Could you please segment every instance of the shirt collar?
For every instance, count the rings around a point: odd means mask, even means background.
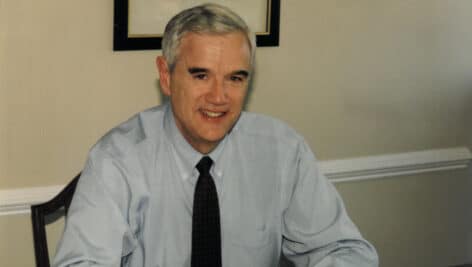
[[[198,177],[198,171],[195,167],[196,165],[204,155],[193,148],[185,139],[176,125],[171,105],[168,101],[165,105],[164,131],[169,141],[170,141],[173,152],[176,165],[182,179],[187,180],[191,177]],[[221,159],[221,156],[225,146],[227,137],[225,137],[218,145],[215,149],[208,154],[212,159],[214,163],[210,171],[214,178],[221,178],[223,175],[223,171]]]

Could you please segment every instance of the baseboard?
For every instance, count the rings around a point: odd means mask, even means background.
[[[464,147],[419,151],[402,153],[334,160],[320,161],[320,170],[334,183],[358,181],[363,180],[385,178],[389,178],[420,173],[450,170],[467,168],[472,160],[472,153],[468,148]],[[55,185],[57,186],[37,187],[0,190],[0,215],[22,214],[30,212],[30,206],[33,204],[44,202],[50,199],[62,189],[65,185]]]

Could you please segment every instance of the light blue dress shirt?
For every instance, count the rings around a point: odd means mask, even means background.
[[[211,171],[218,191],[221,219],[222,257],[223,267],[277,267],[282,253],[296,266],[318,266],[359,267],[378,266],[377,252],[361,235],[346,213],[342,200],[331,183],[320,173],[311,150],[300,135],[280,121],[264,116],[243,112],[237,123],[224,139],[209,155],[214,161]],[[92,149],[73,198],[66,221],[65,229],[54,260],[54,266],[118,266],[141,267],[190,267],[193,193],[198,174],[195,166],[202,156],[187,143],[176,127],[170,105],[165,104],[140,113],[109,132]]]

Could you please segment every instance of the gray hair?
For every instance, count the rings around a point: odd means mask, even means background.
[[[250,66],[253,66],[255,54],[255,36],[241,17],[229,9],[223,6],[215,4],[209,3],[197,6],[182,11],[173,17],[166,26],[162,40],[162,51],[168,65],[170,71],[173,71],[178,55],[178,51],[182,37],[188,32],[197,33],[222,34],[236,32],[241,32],[246,36],[250,49]]]

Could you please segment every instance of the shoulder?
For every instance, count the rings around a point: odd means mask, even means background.
[[[140,147],[148,146],[156,143],[158,139],[157,137],[162,135],[163,123],[165,110],[165,106],[156,106],[135,114],[127,120],[108,131],[104,136],[99,139],[97,143],[93,146],[91,151],[92,153],[97,152],[113,155],[117,155],[126,154],[134,151]]]
[[[285,122],[279,119],[266,115],[249,112],[243,112],[237,125],[235,131],[244,138],[257,139],[262,142],[265,141],[281,143],[288,145],[297,145],[304,142],[304,138]]]
[[[301,137],[294,129],[285,122],[279,119],[266,115],[256,113],[248,112],[243,112],[241,116],[240,120],[237,125],[237,131],[238,131],[245,135],[250,135],[266,137],[283,138],[296,139],[300,139]]]

